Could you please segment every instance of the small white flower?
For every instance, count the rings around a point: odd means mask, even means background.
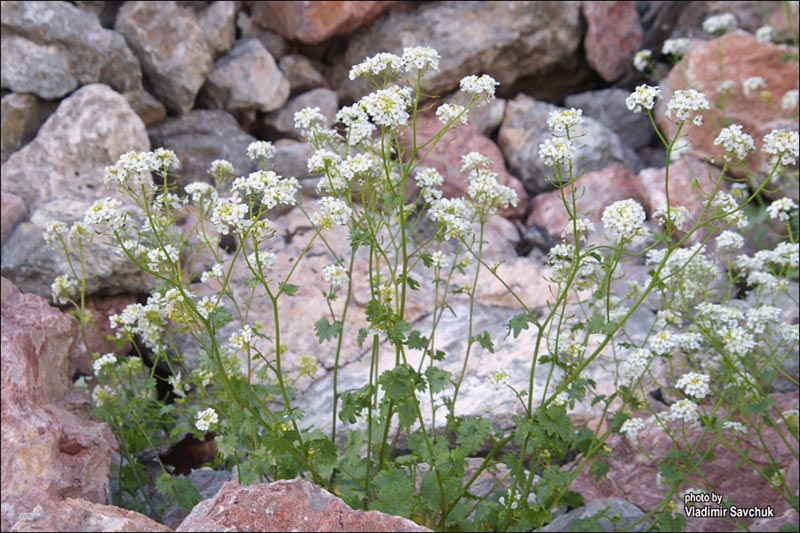
[[[412,91],[410,87],[405,87],[391,86],[390,88],[378,90],[363,97],[359,102],[359,104],[377,126],[393,127],[405,125],[410,117],[408,110],[412,101]]]
[[[566,138],[549,138],[539,145],[539,156],[547,167],[556,167],[562,165],[567,165],[572,158],[573,154],[573,146],[571,141]]]
[[[770,164],[775,164],[776,159],[779,158],[782,165],[787,166],[795,164],[800,156],[800,139],[797,131],[774,130],[763,137],[762,151],[773,156]]]
[[[706,374],[702,374],[691,372],[683,375],[676,384],[676,388],[682,390],[688,395],[701,400],[711,393],[709,385],[710,381],[710,376]]]
[[[765,25],[757,29],[755,34],[756,38],[759,42],[767,43],[771,43],[776,39],[777,35],[775,28],[769,25]]]
[[[463,156],[462,157],[462,164],[461,171],[463,172],[485,168],[489,168],[491,164],[491,160],[484,155],[478,152],[471,152]]]
[[[647,49],[643,49],[636,52],[633,59],[633,63],[635,68],[641,72],[645,72],[649,67],[652,55],[652,51]]]
[[[468,112],[464,106],[455,104],[445,103],[437,107],[436,115],[441,123],[448,124],[457,121],[463,124],[467,124],[468,120]]]
[[[716,239],[717,249],[721,251],[724,250],[736,250],[741,249],[744,245],[744,239],[741,234],[729,230],[725,230],[718,235]]]
[[[742,423],[734,421],[725,421],[723,424],[723,430],[729,430],[735,433],[743,434],[747,434],[748,432],[747,428]]]
[[[504,370],[499,370],[494,373],[490,379],[494,389],[498,390],[505,387],[509,382],[511,377],[508,371]]]
[[[645,211],[639,203],[631,199],[616,202],[605,208],[602,217],[602,221],[605,228],[618,240],[631,240],[637,237],[641,237],[646,235],[646,231],[644,227]]]
[[[722,145],[726,152],[725,159],[730,162],[730,154],[734,155],[737,160],[743,160],[749,151],[755,150],[755,144],[752,137],[749,134],[742,132],[742,125],[734,124],[721,130],[714,142],[715,145]]]
[[[569,109],[552,111],[549,115],[547,123],[552,134],[566,134],[568,131],[574,133],[574,128],[582,123],[582,109],[571,108]]]
[[[74,296],[78,289],[78,283],[71,275],[64,274],[55,278],[55,279],[51,286],[51,290],[53,301],[58,304],[67,304],[72,297]]]
[[[728,79],[723,81],[719,83],[716,90],[718,94],[723,95],[727,95],[731,93],[737,86],[736,81]]]
[[[440,57],[437,51],[429,47],[423,46],[404,48],[402,58],[402,62],[405,68],[405,71],[410,72],[420,70],[429,70],[438,71]]]
[[[276,152],[276,151],[272,143],[267,141],[256,141],[249,144],[246,150],[246,153],[249,159],[256,161],[263,159],[268,160],[273,158]]]
[[[794,212],[798,210],[798,204],[792,199],[787,197],[783,197],[772,202],[766,209],[771,219],[785,222],[790,220]]]
[[[653,110],[657,102],[661,97],[661,88],[647,85],[641,85],[636,88],[634,92],[626,98],[626,104],[627,108],[635,113],[639,113],[643,110]]]
[[[207,202],[212,203],[216,201],[218,197],[216,189],[210,184],[203,182],[194,182],[186,185],[184,189],[187,195],[193,203],[201,205]],[[227,172],[223,163],[217,166],[219,172]],[[220,163],[218,159],[215,163]],[[213,163],[211,168],[214,169]]]
[[[65,223],[58,221],[52,221],[47,224],[43,237],[46,243],[50,245],[61,242],[59,240],[66,238],[69,229]]]
[[[190,390],[190,386],[182,381],[182,374],[180,371],[175,374],[171,375],[168,379],[168,383],[171,387],[175,395],[181,398],[186,398],[186,393]]]
[[[93,369],[95,376],[98,376],[102,370],[105,366],[109,366],[113,367],[117,363],[117,359],[114,353],[108,353],[96,359],[93,363]]]
[[[363,62],[357,65],[353,66],[349,72],[349,79],[354,80],[359,77],[368,76],[377,76],[403,70],[404,63],[402,58],[393,54],[383,52],[371,57],[366,58]]]
[[[301,130],[308,130],[313,128],[320,124],[324,124],[326,120],[319,107],[315,106],[316,107],[307,107],[299,111],[294,114],[294,128]]]
[[[212,162],[209,167],[208,173],[212,176],[218,179],[233,175],[235,171],[233,164],[226,160],[217,159]],[[189,192],[187,189],[187,195]]]
[[[344,201],[337,198],[329,197],[323,197],[318,200],[319,210],[310,217],[310,221],[316,226],[323,230],[329,230],[338,225],[346,225],[352,215],[352,209]]]
[[[479,77],[474,75],[468,76],[464,78],[460,81],[460,89],[464,92],[476,95],[486,95],[487,102],[493,100],[495,96],[495,87],[500,84],[492,77],[484,74]]]
[[[685,55],[691,43],[691,39],[687,38],[677,38],[675,39],[669,39],[665,40],[662,46],[662,53],[665,55],[672,55],[677,57],[681,57]]]
[[[683,399],[672,404],[670,408],[670,412],[667,416],[668,419],[673,420],[680,420],[686,423],[691,423],[696,421],[699,419],[698,408],[697,404],[688,399]]]
[[[723,34],[738,28],[738,23],[736,17],[730,13],[722,13],[724,14],[715,15],[707,18],[702,25],[704,31],[711,34]]]
[[[647,425],[646,425],[645,421],[639,418],[629,418],[624,422],[620,428],[619,432],[627,437],[630,442],[636,442],[637,436],[640,431],[646,429]]]
[[[742,84],[745,96],[749,96],[751,93],[760,89],[766,89],[766,83],[763,77],[755,76],[753,77],[749,77],[744,80]]]
[[[248,213],[248,206],[244,204],[239,196],[235,194],[228,198],[221,198],[217,200],[212,212],[211,221],[216,227],[218,232],[222,234],[228,234],[230,230],[239,231],[243,227],[243,223]]]
[[[668,118],[672,119],[674,114],[676,121],[688,120],[694,112],[710,108],[709,101],[705,95],[693,89],[681,90],[676,91],[668,102],[665,114]]]
[[[437,250],[431,254],[431,265],[432,267],[441,269],[446,268],[450,265],[451,261],[450,257],[440,250]]]
[[[782,109],[787,110],[791,110],[798,107],[798,100],[800,97],[800,92],[796,89],[785,92],[783,96],[781,101],[781,105]]]
[[[683,206],[677,205],[671,207],[669,211],[669,216],[671,219],[672,226],[676,229],[683,231],[691,218],[691,216],[687,208]],[[667,211],[666,206],[660,206],[653,214],[653,218],[657,221],[660,226],[665,227],[667,220]]]
[[[213,425],[217,424],[219,420],[218,416],[216,412],[213,408],[209,408],[196,414],[196,421],[195,425],[198,430],[204,432],[208,431]]]
[[[340,265],[334,264],[323,266],[322,273],[322,279],[334,287],[339,287],[347,283],[349,279],[348,273],[346,269]]]

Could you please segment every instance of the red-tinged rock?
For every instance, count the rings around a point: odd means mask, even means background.
[[[720,443],[713,445],[713,455],[709,453],[707,460],[691,464],[693,469],[685,483],[680,486],[681,491],[692,487],[708,492],[722,494],[724,503],[742,507],[773,507],[775,518],[768,522],[757,518],[739,518],[735,520],[718,518],[688,518],[684,531],[724,531],[747,530],[758,522],[769,531],[779,531],[783,526],[797,524],[797,514],[789,512],[791,507],[749,463],[763,470],[774,460],[784,472],[789,494],[796,494],[798,489],[796,453],[798,442],[796,434],[792,436],[789,428],[779,424],[782,435],[767,424],[762,424],[758,436],[752,430],[733,443],[734,449]],[[673,438],[658,427],[651,426],[639,432],[640,448],[631,446],[626,437],[615,434],[608,439],[607,445],[613,450],[607,461],[610,467],[607,476],[599,481],[585,468],[573,482],[571,489],[581,493],[587,501],[610,497],[624,498],[647,513],[653,510],[663,499],[670,488],[667,482],[658,483],[659,463],[664,462],[675,445]],[[777,412],[797,409],[798,391],[790,393],[776,393],[769,396],[775,403],[767,415],[777,420]],[[687,426],[678,441],[693,444],[702,441],[694,450],[704,450],[712,443],[710,435],[704,433],[704,428]],[[722,420],[726,420],[726,413],[722,409],[715,414]],[[677,500],[677,492],[672,501],[682,510],[683,502]],[[761,452],[765,448],[769,450],[771,458]],[[746,464],[740,457],[749,457]],[[673,430],[681,431],[676,425]]]
[[[254,22],[264,28],[273,30],[290,40],[310,44],[320,43],[332,37],[348,34],[377,16],[397,2],[359,1],[295,1],[283,2],[267,1],[265,2],[246,2]]]
[[[175,531],[210,531],[292,531],[375,532],[392,531],[405,532],[430,530],[404,518],[392,516],[376,511],[363,511],[353,510],[340,499],[323,489],[300,479],[294,479],[244,487],[233,481],[224,484],[215,497],[198,504]]]
[[[634,1],[614,1],[612,2],[581,2],[581,8],[587,24],[586,35],[584,39],[587,61],[600,75],[605,81],[614,81],[626,73],[634,54],[640,47],[644,34]]]
[[[18,196],[12,193],[4,193],[0,195],[0,245],[5,242],[6,238],[11,234],[18,223],[27,217],[28,213],[27,207],[22,199]]]
[[[588,217],[595,225],[597,231],[602,231],[601,217],[604,209],[613,202],[632,198],[642,203],[642,193],[637,176],[620,165],[613,165],[604,169],[587,173],[575,182],[577,198],[578,218]],[[553,238],[558,238],[566,227],[569,219],[560,190],[557,190],[535,196],[532,201],[532,209],[527,221],[527,226],[536,226],[546,230]]]
[[[37,504],[74,495],[94,501],[105,501],[108,494],[108,480],[113,452],[118,446],[107,425],[82,419],[55,404],[65,401],[72,390],[71,378],[76,368],[76,356],[80,351],[76,322],[48,304],[40,297],[22,293],[8,280],[2,277],[2,293],[0,311],[2,322],[2,395],[0,400],[2,415],[2,529],[7,530],[16,520],[19,514],[31,511]]]
[[[761,151],[764,136],[775,129],[797,130],[796,110],[781,110],[781,99],[789,90],[797,90],[800,71],[797,61],[786,61],[786,54],[793,51],[787,46],[759,42],[754,35],[741,31],[735,31],[708,42],[694,41],[683,60],[674,67],[662,84],[663,98],[655,113],[659,124],[670,136],[675,132],[675,126],[665,115],[666,105],[675,91],[691,87],[705,94],[710,101],[710,110],[703,113],[705,119],[702,126],[687,125],[684,129],[691,142],[691,154],[699,158],[713,158],[719,168],[723,165],[724,148],[714,143],[723,124],[738,124],[755,140],[756,150],[749,153],[744,166],[730,165],[729,172],[738,177],[749,176],[752,186],[758,185],[768,174],[770,156]],[[766,194],[797,197],[797,181],[788,177],[770,185]],[[747,95],[742,83],[750,77],[761,77],[765,83],[765,88],[751,91]],[[716,89],[726,80],[733,81],[733,87],[727,96],[721,96]]]
[[[116,349],[113,342],[106,341],[106,337],[115,335],[117,331],[110,328],[109,317],[115,314],[119,314],[129,305],[136,303],[137,299],[134,295],[117,295],[104,297],[98,296],[86,298],[86,309],[91,315],[95,327],[91,326],[86,328],[86,341],[89,350],[93,353],[105,354],[112,351],[120,355],[127,354],[131,348],[130,342],[126,342],[122,349]],[[87,374],[91,373],[90,362],[89,366],[80,366],[79,371]]]
[[[90,532],[171,532],[171,529],[139,513],[113,506],[95,503],[79,498],[69,498],[60,502],[49,501],[35,507],[31,512],[22,514],[10,530],[16,532],[73,532],[77,531]]]
[[[527,209],[528,197],[523,184],[507,170],[503,154],[498,146],[492,140],[480,133],[476,127],[471,124],[465,124],[450,130],[427,155],[420,167],[432,167],[441,173],[444,178],[442,189],[445,197],[449,198],[465,196],[469,185],[468,175],[461,171],[462,157],[472,152],[480,152],[492,162],[490,169],[497,173],[497,183],[510,187],[517,193],[518,201],[516,207],[509,207],[499,213],[507,218],[522,217]],[[419,116],[416,129],[417,145],[421,146],[439,132],[443,125],[433,114],[427,113]],[[406,131],[405,140],[410,142],[410,135]]]

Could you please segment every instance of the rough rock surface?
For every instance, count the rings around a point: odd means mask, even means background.
[[[192,109],[197,95],[213,65],[212,55],[201,27],[194,12],[172,1],[154,2],[125,2],[118,15],[115,28],[124,38],[139,59],[144,74],[156,95],[172,113],[184,114]]]
[[[76,359],[81,356],[76,322],[50,306],[39,297],[21,293],[9,279],[1,278],[0,314],[3,323],[2,352],[2,529],[7,530],[20,514],[31,511],[37,504],[70,496],[85,498],[94,501],[104,501],[107,495],[111,456],[117,445],[107,425],[82,419],[57,405],[69,394],[72,388],[71,378],[77,366]]]
[[[2,3],[2,88],[18,92],[31,92],[44,99],[61,98],[83,85],[100,82],[109,85],[119,92],[132,95],[142,90],[141,72],[136,58],[120,35],[101,26],[96,16],[66,2],[38,2],[11,1]]]
[[[430,94],[439,95],[456,88],[464,76],[484,73],[493,76],[503,87],[524,76],[544,72],[571,56],[580,44],[579,20],[579,2],[467,2],[445,1],[420,5],[416,10],[407,13],[392,11],[388,16],[359,32],[350,40],[344,58],[333,70],[332,75],[343,101],[354,100],[370,91],[367,80],[349,81],[348,76],[350,67],[381,51],[402,54],[403,48],[423,44],[437,50],[441,57],[439,72],[427,72],[423,77],[424,88]],[[424,42],[420,42],[420,35],[426,36]]]
[[[323,123],[325,127],[330,127],[336,122],[336,115],[339,110],[337,92],[324,88],[318,88],[301,94],[291,99],[281,108],[265,116],[261,122],[261,126],[265,132],[277,138],[287,138],[301,139],[301,131],[294,127],[294,116],[296,112],[308,107],[318,107],[321,113],[326,119]]]
[[[757,186],[769,172],[769,156],[761,151],[763,136],[775,129],[797,130],[796,110],[780,110],[781,99],[787,91],[798,89],[799,69],[797,61],[785,61],[788,47],[759,42],[752,34],[741,31],[735,31],[711,41],[694,41],[685,57],[662,82],[663,100],[656,110],[656,117],[660,126],[671,135],[676,127],[665,115],[666,105],[674,92],[689,86],[705,94],[710,100],[710,110],[704,112],[705,122],[701,127],[687,126],[692,154],[699,158],[714,158],[721,167],[725,150],[714,143],[723,122],[741,125],[743,131],[751,135],[756,143],[756,150],[748,154],[745,166],[732,165],[729,172],[741,178],[748,173],[753,187]],[[798,197],[798,180],[785,176],[769,188],[778,190],[767,195]],[[724,80],[732,80],[735,86],[724,102],[725,117],[717,106],[722,98],[716,89]],[[746,94],[742,84],[749,77],[761,77],[766,85],[765,93],[761,89]],[[709,64],[716,64],[719,68],[709,69]]]
[[[553,188],[547,177],[553,174],[553,170],[545,165],[539,155],[539,146],[551,136],[546,122],[551,112],[562,108],[536,100],[521,93],[515,98],[507,103],[505,116],[498,134],[498,143],[505,156],[510,171],[521,179],[527,191],[532,194],[549,191]],[[584,116],[582,126],[572,133],[576,138],[572,144],[575,148],[573,158],[576,176],[585,171],[600,170],[614,163],[624,164],[630,157],[615,134],[596,120]]]
[[[295,95],[301,93],[317,88],[327,86],[327,81],[316,65],[311,60],[300,54],[290,54],[281,58],[279,62],[279,66],[285,76],[290,83],[291,93]]]
[[[214,58],[226,53],[233,47],[236,40],[236,19],[239,8],[238,2],[230,0],[221,0],[212,3],[198,15],[198,22],[204,33],[209,48]]]
[[[609,2],[581,2],[581,9],[587,24],[584,46],[588,63],[607,81],[615,81],[628,71],[633,55],[640,47],[644,35],[635,3],[630,1],[611,1]]]
[[[572,531],[571,527],[577,520],[585,520],[597,516],[603,516],[597,520],[604,531],[646,531],[647,522],[642,522],[631,528],[632,524],[642,518],[644,514],[638,507],[620,498],[607,498],[594,501],[586,505],[559,516],[537,531],[546,532]]]
[[[652,126],[646,115],[634,113],[627,108],[625,101],[631,92],[617,88],[601,89],[567,96],[564,101],[564,107],[581,109],[584,115],[593,118],[616,134],[624,145],[633,149],[650,145],[655,136]]]
[[[12,193],[4,193],[0,195],[0,243],[5,244],[7,237],[11,235],[16,227],[28,214],[28,210],[23,200],[18,196]]]
[[[407,519],[392,516],[376,511],[354,511],[340,499],[321,488],[300,479],[294,479],[243,487],[232,481],[223,485],[215,497],[198,504],[175,531],[298,531],[312,529],[319,531],[351,532],[386,531],[431,531]]]
[[[21,532],[114,532],[169,532],[173,530],[139,513],[113,506],[93,502],[78,498],[68,498],[61,502],[47,501],[37,506],[31,511],[20,515],[10,531]]]
[[[268,112],[280,108],[288,98],[290,90],[289,83],[283,75],[272,56],[256,38],[238,42],[230,52],[218,60],[209,74],[199,98],[207,106],[213,108],[221,108],[233,114],[250,113],[254,116],[255,111]]]
[[[250,9],[253,20],[264,28],[276,31],[287,39],[308,44],[318,44],[332,37],[347,34],[375,18],[396,2],[358,1],[334,1],[312,2],[300,1],[278,2],[245,2]]]
[[[4,163],[12,153],[34,138],[39,128],[57,106],[52,102],[43,100],[30,93],[10,93],[2,97],[2,116],[0,120],[2,124],[2,133],[0,139],[0,160]]]

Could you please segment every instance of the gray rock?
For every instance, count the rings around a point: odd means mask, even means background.
[[[617,498],[607,498],[595,501],[557,517],[548,524],[537,531],[546,532],[572,531],[573,526],[579,526],[578,521],[590,520],[594,517],[602,531],[643,531],[647,529],[650,521],[643,521],[630,528],[633,524],[642,518],[644,514],[639,508],[623,499]]]
[[[575,107],[583,110],[584,115],[593,118],[616,134],[624,145],[632,149],[636,149],[650,145],[654,137],[654,131],[646,115],[641,113],[634,113],[626,107],[625,101],[631,92],[618,88],[605,89],[566,96],[564,103],[565,107]]]
[[[200,95],[200,101],[208,107],[223,109],[233,114],[248,113],[254,116],[256,111],[269,112],[281,107],[288,99],[290,87],[272,56],[257,39],[250,39],[240,42],[226,55],[217,61],[209,75]]]
[[[212,161],[219,159],[225,159],[232,163],[237,175],[245,175],[254,169],[246,154],[246,147],[256,139],[242,130],[234,117],[223,110],[195,110],[181,117],[171,118],[148,129],[147,132],[153,147],[162,147],[172,149],[181,161],[178,182],[180,186],[196,181],[212,182],[207,172]]]
[[[3,193],[0,197],[0,220],[3,222],[0,225],[0,246],[5,243],[7,237],[11,235],[18,224],[29,214],[26,206],[22,199],[16,195],[11,193]]]
[[[498,143],[506,158],[510,171],[521,179],[528,192],[532,194],[549,191],[553,188],[546,178],[552,174],[552,169],[545,166],[539,155],[539,145],[551,136],[546,123],[550,112],[561,108],[537,100],[521,94],[507,103],[505,116],[498,134]],[[626,153],[620,140],[614,133],[597,121],[585,116],[581,128],[585,134],[573,140],[573,145],[578,147],[573,158],[576,176],[584,171],[599,170],[615,163],[624,163],[630,160],[630,151]]]
[[[31,93],[10,93],[2,98],[0,121],[1,125],[0,148],[0,161],[5,162],[12,153],[20,148],[35,137],[36,133],[41,125],[56,107],[56,103],[40,99]]]
[[[335,91],[319,87],[291,99],[281,108],[263,117],[260,124],[264,129],[266,135],[278,137],[287,137],[301,139],[301,132],[294,127],[294,116],[296,112],[308,107],[319,107],[321,113],[326,119],[324,123],[325,127],[329,127],[334,124],[338,110],[338,98]]]
[[[101,25],[106,28],[113,29],[113,28],[119,9],[124,2],[120,0],[98,1],[94,0],[76,0],[74,3],[84,10],[94,14],[98,19]]]
[[[378,22],[362,30],[351,39],[343,59],[334,69],[332,76],[343,101],[354,100],[370,91],[367,80],[352,82],[348,79],[349,68],[380,51],[401,54],[404,47],[420,45],[420,36],[425,36],[424,44],[437,50],[441,57],[439,72],[428,72],[423,78],[426,92],[436,95],[455,89],[464,76],[484,73],[492,76],[504,86],[524,76],[542,72],[572,56],[578,47],[581,40],[579,2],[465,2],[445,1],[421,4],[416,10],[405,13],[395,10]]]
[[[186,477],[198,491],[202,499],[205,500],[212,498],[218,493],[223,484],[230,481],[232,476],[230,471],[216,470],[206,467],[194,470]],[[161,522],[169,528],[176,529],[189,513],[189,511],[181,509],[177,504],[170,502],[167,498],[157,493],[151,495],[155,504],[162,504],[167,507],[161,516]]]
[[[311,60],[304,56],[299,54],[290,54],[281,58],[278,65],[289,82],[292,94],[297,94],[328,85],[326,80]]]
[[[270,163],[270,169],[274,171],[278,174],[285,177],[294,177],[301,181],[304,187],[312,180],[315,184],[316,180],[309,175],[307,165],[308,158],[313,154],[313,148],[307,143],[286,139],[275,143],[276,152],[274,158]]]
[[[191,110],[197,95],[213,65],[212,57],[203,31],[194,12],[171,1],[157,2],[143,2],[135,1],[124,4],[119,13],[115,29],[122,34],[141,63],[143,73],[147,78],[155,94],[172,113],[184,114]]]
[[[102,28],[95,15],[66,2],[36,2],[11,1],[2,3],[2,88],[17,92],[31,92],[44,99],[53,99],[63,97],[83,85],[99,82],[107,84],[122,94],[133,94],[142,91],[141,72],[136,58],[118,33]]]
[[[260,28],[246,12],[240,11],[237,17],[237,26],[241,40],[253,38],[258,39],[271,54],[275,60],[279,60],[289,53],[289,43],[279,34],[270,30]]]
[[[200,12],[198,16],[198,22],[204,33],[209,48],[214,58],[228,52],[234,45],[236,38],[236,18],[238,11],[238,3],[230,0],[223,0],[221,1],[216,1]]]

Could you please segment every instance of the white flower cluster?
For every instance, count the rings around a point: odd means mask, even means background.
[[[661,227],[666,227],[668,217],[674,229],[684,231],[691,218],[691,215],[686,207],[678,205],[670,206],[669,213],[666,206],[661,206],[653,212],[653,217]]]
[[[322,278],[333,287],[339,287],[344,285],[348,282],[349,278],[347,270],[339,264],[329,264],[322,268]]]
[[[722,426],[724,430],[729,430],[735,433],[742,434],[747,434],[748,432],[747,427],[743,424],[739,422],[735,421],[725,421]]]
[[[436,115],[441,123],[448,124],[458,121],[462,124],[467,124],[468,120],[468,111],[463,105],[444,103],[437,108]]]
[[[672,420],[679,420],[685,423],[691,423],[696,422],[699,418],[698,407],[695,403],[688,399],[684,399],[676,402],[671,405],[669,414],[667,415],[667,419]]]
[[[644,348],[640,348],[635,350],[621,363],[619,375],[621,381],[625,384],[630,385],[643,376],[649,365],[652,354],[650,350]]]
[[[106,167],[104,173],[104,182],[108,183],[111,182],[137,189],[143,185],[147,186],[152,184],[151,172],[156,171],[160,169],[159,161],[152,152],[136,151],[131,151],[121,155],[115,165]]]
[[[203,182],[194,182],[186,185],[184,189],[191,202],[192,202],[203,208],[216,202],[218,198],[217,190],[210,184]],[[218,171],[223,172],[227,170],[220,170],[221,166],[218,166]],[[215,163],[219,163],[218,159]],[[212,169],[214,168],[212,163]],[[231,171],[233,168],[231,165]]]
[[[439,249],[431,254],[431,266],[435,268],[442,269],[447,268],[451,263],[451,258]]]
[[[765,25],[758,28],[755,33],[756,39],[760,42],[767,43],[771,43],[775,40],[777,36],[777,32],[774,27],[769,25]]]
[[[702,26],[704,31],[711,34],[723,34],[732,31],[738,27],[738,23],[735,15],[728,13],[723,13],[709,17],[703,22]]]
[[[741,249],[744,245],[744,239],[741,234],[729,230],[725,230],[716,237],[716,242],[717,250],[721,251],[726,250],[732,250],[730,251]]]
[[[229,337],[228,342],[229,345],[236,350],[242,350],[251,345],[254,337],[254,332],[252,328],[249,324],[245,324],[241,329],[235,332]]]
[[[460,82],[460,89],[466,93],[476,95],[476,96],[485,95],[487,101],[493,100],[495,96],[495,89],[499,84],[495,79],[488,75],[485,74],[480,76],[472,75],[463,78]]]
[[[727,225],[742,229],[748,227],[749,223],[746,217],[735,199],[731,194],[724,192],[718,192],[714,197],[710,199],[710,206],[716,216],[721,216],[723,221]]]
[[[691,43],[691,39],[683,37],[685,38],[681,38],[669,39],[665,40],[662,46],[662,53],[665,55],[672,55],[676,57],[681,57],[685,55],[688,50]]]
[[[157,352],[166,348],[164,337],[164,328],[168,318],[172,316],[176,316],[182,312],[184,299],[180,292],[176,289],[171,289],[163,294],[157,293],[152,294],[145,305],[137,303],[129,305],[119,314],[114,314],[109,317],[110,328],[117,330],[116,338],[131,338],[135,335],[139,335],[145,345],[152,350]]]
[[[646,235],[647,231],[644,226],[645,212],[643,208],[639,203],[632,199],[618,201],[605,208],[601,219],[604,226],[609,233],[618,240],[632,240],[637,237],[642,237]]]
[[[635,113],[639,113],[645,110],[653,110],[657,102],[661,97],[661,91],[660,87],[657,87],[645,85],[639,85],[626,99],[626,104],[627,108]]]
[[[405,69],[408,73],[415,70],[422,71],[427,70],[438,71],[440,57],[438,52],[430,47],[422,46],[404,48],[402,60]]]
[[[127,218],[127,213],[122,209],[123,205],[119,200],[108,197],[96,201],[91,205],[85,214],[83,222],[88,228],[92,228],[96,231],[101,233],[105,231],[115,232],[121,230],[125,225]]]
[[[689,248],[682,248],[674,250],[666,261],[659,277],[668,289],[689,301],[705,293],[710,283],[715,277],[717,273],[717,263],[706,254],[704,245],[697,243]],[[653,266],[660,264],[664,259],[665,253],[664,249],[653,249],[646,253],[646,265]]]
[[[495,390],[499,390],[504,387],[508,385],[511,376],[507,370],[498,370],[491,376],[490,381],[494,389]]]
[[[549,130],[553,134],[563,134],[574,133],[574,128],[580,125],[583,121],[581,109],[572,108],[568,109],[551,111],[547,121]]]
[[[254,141],[247,146],[246,153],[249,159],[253,161],[266,160],[272,159],[275,156],[276,150],[272,143],[267,141]]]
[[[337,120],[345,125],[346,131],[346,139],[351,146],[360,144],[370,139],[375,131],[375,126],[369,121],[369,117],[360,105],[357,103],[352,105],[341,108],[336,116]]]
[[[67,304],[71,298],[75,295],[78,289],[78,283],[72,276],[65,274],[56,277],[51,286],[51,292],[53,300],[56,304]]]
[[[95,360],[92,365],[95,376],[98,376],[104,367],[107,366],[112,367],[116,365],[117,361],[116,355],[112,353],[108,353],[100,357]]]
[[[790,110],[795,109],[798,105],[798,101],[800,98],[800,91],[796,89],[785,92],[781,100],[781,105],[782,109],[786,110]]]
[[[248,214],[248,207],[237,194],[233,194],[231,197],[218,199],[214,206],[210,220],[215,226],[217,231],[222,234],[228,234],[232,230],[236,232],[242,232],[245,226],[244,223],[245,219]]]
[[[217,159],[212,162],[209,167],[208,174],[215,178],[218,182],[219,181],[236,173],[232,163],[226,160]],[[186,189],[187,194],[190,192]]]
[[[727,95],[733,92],[733,90],[738,86],[734,80],[727,79],[719,83],[716,89],[716,92],[721,95]]]
[[[792,199],[787,197],[783,197],[772,202],[766,209],[771,219],[787,222],[790,220],[799,207],[797,203]]]
[[[573,156],[573,144],[568,138],[556,138],[550,137],[539,145],[539,155],[545,165],[549,167],[557,167],[561,165],[568,165]]]
[[[457,198],[451,199],[445,198],[441,198],[430,201],[430,206],[429,217],[443,228],[445,240],[452,238],[463,239],[472,232],[471,222],[473,215],[473,208],[462,198]]]
[[[619,432],[627,437],[630,442],[635,443],[639,432],[647,428],[645,421],[640,418],[629,418],[621,425]]]
[[[410,116],[408,110],[412,101],[412,89],[408,87],[391,86],[385,89],[381,89],[364,96],[358,103],[377,126],[394,127],[406,125]]]
[[[330,197],[323,197],[318,200],[319,210],[315,213],[311,215],[310,220],[313,225],[325,231],[329,230],[338,225],[346,225],[352,215],[352,209],[341,199]]]
[[[370,76],[390,76],[395,73],[402,72],[409,72],[429,70],[438,70],[440,57],[437,51],[429,47],[419,46],[404,49],[402,57],[386,52],[379,53],[352,67],[349,73],[349,77],[352,81],[359,77]]]
[[[208,431],[213,425],[217,424],[219,420],[218,415],[213,408],[209,408],[205,410],[197,413],[195,425],[198,430],[204,432]]]
[[[739,162],[744,159],[749,151],[755,150],[755,144],[752,137],[748,134],[742,131],[742,125],[734,124],[724,128],[720,132],[720,133],[714,141],[715,145],[722,145],[727,152],[725,156],[726,161],[730,161],[730,154],[734,155]]]
[[[779,159],[781,164],[785,166],[794,165],[800,156],[800,142],[797,131],[788,131],[780,129],[781,130],[774,130],[764,136],[762,150],[766,153],[772,155],[771,164],[773,164]]]
[[[709,383],[710,385],[710,376],[706,374],[702,374],[691,372],[684,374],[677,382],[675,387],[683,391],[689,396],[699,399],[703,399],[711,393]]]
[[[766,83],[763,77],[755,76],[753,77],[749,77],[744,80],[742,84],[745,96],[750,96],[751,93],[756,91],[760,89],[766,89]]]
[[[647,49],[643,49],[636,52],[633,58],[633,64],[636,69],[641,72],[645,72],[648,68],[651,62],[652,56],[652,51]]]
[[[295,196],[300,187],[295,177],[283,178],[272,171],[259,170],[250,174],[246,177],[236,178],[231,189],[235,192],[240,192],[259,200],[264,209],[271,209],[279,205],[295,205],[296,201]]]
[[[688,120],[692,114],[703,109],[708,110],[710,107],[708,99],[704,94],[692,89],[677,90],[667,104],[667,109],[665,114],[668,118],[677,120],[679,121]],[[702,115],[696,114],[695,121],[699,116],[702,121]]]

